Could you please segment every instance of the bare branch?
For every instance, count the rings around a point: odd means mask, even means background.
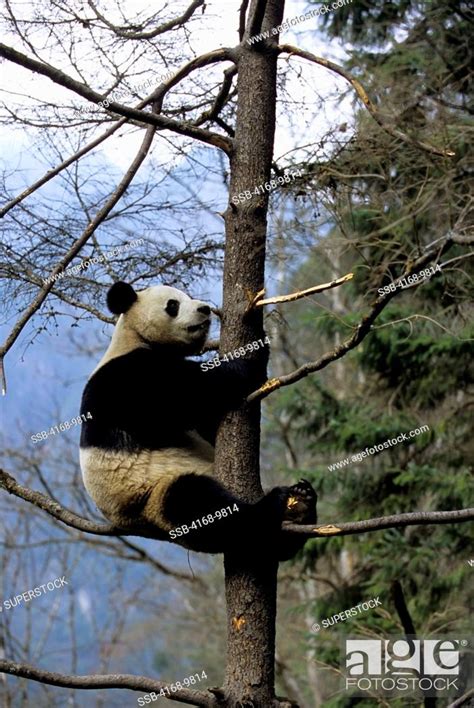
[[[284,522],[282,528],[295,533],[305,534],[309,537],[322,537],[352,535],[391,528],[399,528],[407,526],[416,525],[444,524],[474,520],[474,507],[460,510],[428,512],[415,512],[399,514],[360,521],[316,526],[291,524]]]
[[[111,524],[97,524],[81,517],[73,512],[66,509],[58,503],[42,493],[37,491],[31,490],[18,483],[13,476],[0,469],[0,487],[9,493],[30,503],[43,510],[56,519],[68,526],[87,533],[104,536],[110,536],[125,535],[122,529],[117,528]]]
[[[126,117],[130,119],[160,128],[168,129],[176,133],[196,139],[219,148],[230,155],[232,147],[232,142],[228,137],[196,127],[189,123],[172,119],[154,112],[146,112],[135,108],[127,107],[119,103],[112,101],[106,110]],[[54,82],[97,104],[107,98],[103,95],[98,93],[85,84],[78,81],[56,68],[31,58],[6,45],[0,43],[0,56],[5,58],[12,62],[48,77]],[[198,62],[200,66],[226,60],[231,60],[231,51],[223,47],[198,58],[188,64],[194,67]],[[170,86],[183,76],[186,66],[169,82]]]
[[[469,252],[456,257],[454,257],[440,264],[441,269],[445,268],[447,266],[459,261],[463,261],[474,256],[474,251]]]
[[[200,125],[204,122],[214,120],[219,124],[219,115],[229,96],[232,85],[233,78],[237,72],[237,66],[232,66],[224,71],[224,80],[220,89],[211,108],[203,113],[194,123],[194,125]],[[229,128],[226,124],[225,128],[227,132],[229,132]],[[234,132],[230,129],[232,133]]]
[[[252,17],[249,23],[249,27],[248,36],[251,37],[260,33],[265,14],[267,4],[267,0],[255,0],[255,9]]]
[[[239,40],[242,41],[245,33],[246,15],[249,3],[250,0],[243,0],[239,9]]]
[[[394,605],[405,633],[408,636],[416,637],[416,630],[406,602],[402,586],[398,580],[395,580],[392,584],[391,588]]]
[[[451,157],[455,155],[454,151],[441,149],[407,135],[397,128],[390,124],[383,118],[363,87],[357,79],[349,72],[339,65],[324,58],[320,57],[291,45],[285,44],[278,47],[279,53],[286,53],[295,55],[324,67],[336,73],[344,78],[351,84],[371,115],[381,128],[394,137],[400,139],[404,142],[432,154],[444,157]]]
[[[474,687],[453,702],[449,704],[450,705],[446,708],[459,708],[464,705],[467,704],[468,699],[474,696]]]
[[[93,535],[117,537],[122,543],[163,573],[187,581],[202,583],[199,578],[167,567],[140,547],[124,538],[128,536],[136,536],[157,539],[156,533],[148,533],[146,529],[137,528],[132,530],[119,528],[110,523],[99,524],[84,518],[64,507],[56,501],[41,492],[32,490],[18,483],[14,477],[0,469],[0,487],[9,493],[35,506],[48,514],[58,521],[70,528]]]
[[[65,160],[53,169],[47,171],[42,177],[21,193],[7,203],[0,211],[0,218],[4,217],[11,209],[73,163],[77,161],[112,135],[121,127],[128,122],[128,118],[123,117],[100,136]],[[161,104],[166,93],[182,79],[198,67],[205,65],[206,57],[204,55],[187,63],[174,75],[163,83],[144,99],[134,108],[141,109],[153,102],[155,111],[160,112]],[[237,70],[235,66],[224,71],[225,77],[224,82],[212,108],[193,124],[197,126],[206,120],[218,120],[218,115],[224,103],[232,84],[232,79]]]
[[[51,685],[69,688],[74,688],[90,690],[120,688],[143,692],[157,692],[174,682],[167,683],[142,676],[136,676],[131,674],[77,675],[70,675],[51,672],[34,667],[28,664],[21,664],[5,660],[0,660],[0,672]],[[189,689],[181,689],[171,694],[174,701],[207,708],[212,708],[218,705],[213,695],[203,691],[193,691]]]
[[[153,108],[156,113],[161,113],[161,104],[164,93],[177,84],[196,69],[225,60],[234,61],[234,56],[232,50],[228,49],[219,49],[199,56],[189,61],[174,74],[162,87],[158,87],[151,97],[154,99]],[[234,65],[224,71],[225,78],[222,86],[215,100],[214,106],[191,124],[186,123],[186,126],[192,126],[196,129],[203,122],[212,118],[216,119],[220,110],[223,106],[230,90],[232,83],[232,79],[237,70],[236,66]],[[208,133],[228,142],[224,146],[215,144],[229,154],[233,146],[233,141],[218,134]],[[110,107],[114,106],[111,102]]]
[[[308,362],[289,374],[267,380],[262,386],[247,397],[248,402],[264,398],[277,389],[294,383],[310,374],[322,369],[343,356],[360,344],[369,333],[375,320],[390,301],[394,297],[402,291],[396,288],[393,292],[382,295],[377,298],[369,313],[364,317],[354,331],[353,335],[334,349],[313,362]],[[435,249],[429,247],[418,259],[414,260],[403,274],[393,281],[395,285],[404,278],[420,270],[454,243],[456,235],[455,230],[451,230],[447,235],[430,245],[438,244]]]
[[[126,39],[134,39],[138,40],[145,39],[152,39],[170,30],[180,26],[187,22],[194,13],[195,10],[204,5],[205,0],[194,0],[183,14],[158,26],[153,30],[146,32],[138,32],[125,29],[116,26],[105,18],[99,11],[92,0],[88,0],[88,4],[100,20],[119,37]]]
[[[272,297],[265,299],[260,299],[264,295],[264,290],[260,291],[251,302],[248,309],[252,309],[255,307],[262,307],[267,305],[295,301],[304,297],[337,287],[353,278],[353,273],[351,273],[327,283],[311,287],[307,289],[286,295]]]
[[[80,236],[51,273],[50,278],[63,271],[72,260],[80,251],[126,191],[147,155],[151,147],[156,128],[151,127],[147,129],[145,137],[136,156],[114,192]],[[36,297],[14,326],[0,350],[0,364],[2,364],[6,354],[16,341],[26,324],[41,306],[54,285],[54,279],[46,281]],[[0,366],[0,373],[3,373],[2,384],[2,394],[6,395],[6,381],[3,366]]]
[[[306,535],[310,537],[321,537],[351,535],[389,528],[396,528],[414,525],[442,524],[474,520],[474,507],[462,510],[430,512],[415,512],[375,518],[363,521],[321,525],[315,527],[310,525],[296,525],[284,521],[282,528],[289,531]],[[10,475],[0,469],[0,487],[12,494],[34,505],[68,526],[93,535],[110,536],[120,536],[137,535],[150,538],[157,538],[145,529],[136,529],[132,531],[115,527],[111,524],[97,524],[81,517],[40,492],[34,491],[21,485]]]
[[[96,139],[52,169],[47,171],[43,176],[22,192],[7,203],[0,211],[0,218],[2,218],[15,206],[33,193],[62,171],[96,147],[109,137],[115,133],[121,126],[127,122],[127,118],[122,118],[109,129]]]

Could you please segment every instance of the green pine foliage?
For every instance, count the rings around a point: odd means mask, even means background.
[[[307,165],[308,183],[300,187],[299,207],[304,213],[316,193],[332,221],[332,228],[319,236],[309,258],[292,271],[285,288],[289,293],[352,271],[355,279],[338,289],[338,301],[329,293],[286,306],[285,317],[291,324],[291,358],[284,347],[278,366],[285,371],[322,355],[349,337],[378,297],[377,291],[407,271],[423,249],[455,227],[465,234],[472,189],[469,144],[472,110],[468,108],[469,72],[473,54],[467,38],[472,32],[473,14],[467,3],[361,0],[324,16],[328,33],[355,42],[348,66],[378,98],[379,107],[406,134],[456,151],[454,159],[434,157],[383,133],[363,110],[357,113],[354,135],[330,164],[340,174],[353,176],[353,180],[317,180],[317,165]],[[473,328],[472,320],[473,272],[465,256],[470,246],[460,242],[432,262],[447,263],[441,271],[417,287],[398,291],[358,348],[330,366],[271,396],[268,436],[281,474],[289,480],[305,476],[319,489],[319,523],[333,524],[416,511],[454,510],[473,506]],[[404,633],[391,596],[394,581],[400,581],[417,632],[424,637],[446,635],[460,637],[469,634],[469,611],[473,603],[472,523],[395,528],[361,535],[311,540],[299,558],[307,578],[324,577],[330,582],[317,584],[318,598],[310,605],[315,619],[328,617],[378,595],[384,606],[315,634],[304,633],[308,647],[314,649],[317,666],[340,667],[339,639],[344,635],[379,636]],[[371,456],[328,470],[337,462],[425,424],[430,431]],[[346,694],[332,695],[339,688],[333,670],[320,671],[325,706],[339,708],[350,704]],[[284,446],[275,431],[275,420],[284,431],[294,464],[282,464]]]

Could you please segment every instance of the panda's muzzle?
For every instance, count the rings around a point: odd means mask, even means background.
[[[204,303],[197,307],[195,311],[205,318],[198,324],[187,326],[187,332],[190,334],[197,333],[206,335],[210,326],[210,320],[211,310],[210,306]]]
[[[187,331],[190,333],[199,332],[204,332],[208,330],[209,328],[210,322],[207,318],[205,321],[201,323],[196,325],[192,325],[187,327]]]

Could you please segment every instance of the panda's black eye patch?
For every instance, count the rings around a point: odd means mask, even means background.
[[[174,299],[170,299],[167,303],[165,310],[167,314],[171,317],[175,317],[178,315],[179,309],[179,303],[178,301]]]

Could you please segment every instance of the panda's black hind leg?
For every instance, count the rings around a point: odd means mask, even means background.
[[[210,553],[218,553],[226,551],[241,536],[240,529],[245,523],[251,505],[243,503],[216,480],[209,476],[190,473],[178,477],[168,489],[163,500],[163,515],[175,529],[185,526],[184,533],[169,538],[180,545],[192,550]],[[213,521],[201,520],[209,514],[213,516]],[[220,518],[216,517],[216,512],[221,512]],[[237,503],[238,510],[234,510]]]
[[[247,554],[260,553],[265,549],[276,548],[278,538],[289,497],[289,488],[281,487],[275,488],[255,504],[249,504],[241,501],[216,480],[206,475],[186,474],[176,479],[166,492],[163,502],[163,515],[175,529],[185,526],[185,533],[175,534],[169,539],[189,549],[211,553],[218,553],[230,550],[241,551]],[[212,514],[213,520],[204,525],[202,518]],[[217,519],[215,513],[225,510]],[[228,507],[233,510],[230,514]]]
[[[255,504],[249,504],[241,501],[216,480],[207,475],[185,474],[176,479],[167,491],[163,503],[163,515],[174,528],[185,527],[185,533],[169,538],[180,545],[192,550],[210,553],[219,553],[232,550],[252,555],[270,554],[282,561],[290,558],[304,545],[305,537],[281,531],[282,520],[287,520],[297,523],[316,523],[316,494],[310,484],[304,480],[291,487],[275,487]],[[204,525],[202,518],[212,514],[213,520]],[[228,513],[217,518],[215,513],[224,510]],[[233,510],[236,503],[238,510]]]
[[[164,506],[163,513],[166,519],[172,524],[179,525],[198,518],[204,514],[212,513],[238,500],[216,480],[209,476],[190,473],[181,475],[171,484],[166,493],[163,502]]]

